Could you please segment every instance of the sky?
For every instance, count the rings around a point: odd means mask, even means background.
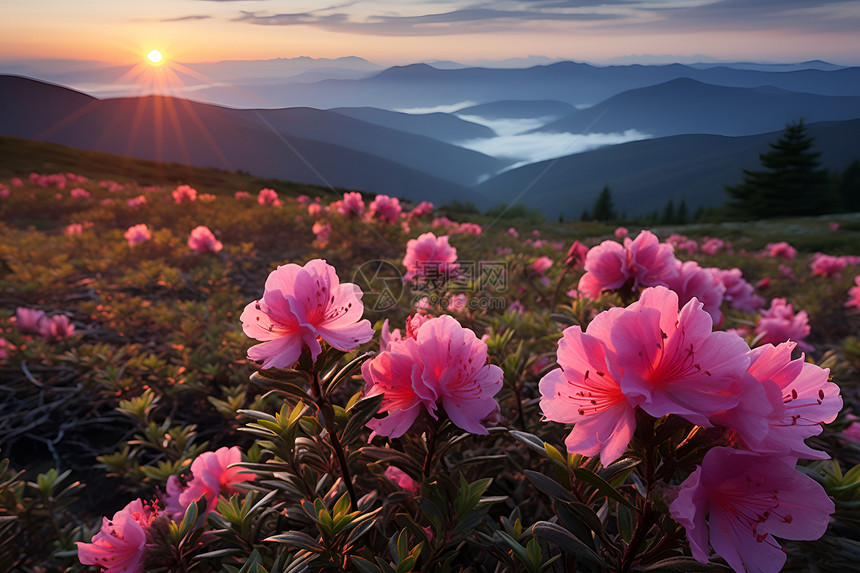
[[[0,0],[0,65],[31,60],[78,60],[128,64],[139,62],[152,48],[162,51],[169,60],[186,63],[299,57],[330,58],[356,55],[381,65],[447,60],[465,63],[534,56],[600,63],[641,59],[645,64],[657,60],[686,62],[709,61],[799,62],[818,58],[842,65],[860,65],[860,1],[818,0],[457,0],[395,0],[314,2],[302,0],[148,0],[144,2],[121,0]]]

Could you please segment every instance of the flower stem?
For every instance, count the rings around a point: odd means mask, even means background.
[[[322,394],[319,372],[315,367],[312,374],[312,383],[311,388],[313,396],[316,401],[316,406],[322,414],[323,420],[333,449],[337,458],[341,473],[343,479],[353,508],[357,509],[358,498],[354,489],[344,450],[338,438],[332,409],[328,403],[327,397]],[[328,409],[324,406],[329,405]]]

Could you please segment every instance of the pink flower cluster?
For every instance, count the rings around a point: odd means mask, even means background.
[[[443,281],[456,276],[459,268],[456,249],[449,244],[448,236],[438,237],[429,231],[421,235],[416,239],[410,239],[407,243],[407,250],[403,263],[407,270],[402,280],[407,281],[414,279],[434,279],[438,281]]]
[[[686,479],[669,511],[686,529],[695,559],[707,564],[709,533],[711,546],[737,570],[778,571],[785,558],[770,534],[791,539],[814,539],[822,535],[834,507],[819,484],[793,469],[798,457],[821,459],[828,456],[807,446],[804,440],[821,432],[821,424],[833,421],[843,405],[837,385],[827,382],[829,371],[790,356],[794,344],[769,345],[751,350],[741,338],[728,332],[713,332],[711,318],[695,298],[678,310],[678,295],[664,287],[645,288],[639,300],[626,308],[613,308],[598,315],[583,332],[578,326],[566,329],[558,345],[559,368],[540,379],[541,407],[548,420],[575,424],[565,443],[569,452],[592,456],[599,454],[605,466],[623,455],[636,428],[637,409],[654,418],[675,414],[700,427],[720,427],[737,448],[715,447],[708,452],[701,467]]]
[[[410,211],[408,215],[410,219],[416,219],[428,215],[432,214],[434,207],[433,203],[425,201],[422,201],[414,208]]]
[[[365,310],[361,301],[362,291],[352,283],[340,283],[334,268],[323,260],[314,259],[302,267],[295,264],[284,265],[271,272],[266,282],[263,299],[247,304],[240,318],[246,335],[263,343],[248,349],[248,359],[262,362],[262,368],[289,368],[295,364],[305,346],[310,350],[312,360],[316,360],[322,350],[320,339],[338,350],[349,351],[370,340],[374,332],[368,320],[360,320]]]
[[[192,202],[197,200],[197,190],[187,185],[181,185],[172,191],[172,196],[176,204],[180,204],[186,202]]]
[[[714,255],[723,250],[727,250],[731,249],[731,244],[719,238],[707,238],[700,248],[702,252],[708,255]]]
[[[119,192],[125,190],[125,185],[111,180],[104,180],[99,183],[99,186],[108,190],[109,192],[114,193]]]
[[[165,512],[175,520],[181,520],[189,506],[205,496],[207,503],[207,511],[214,511],[221,493],[231,494],[237,492],[237,485],[253,479],[253,475],[245,472],[239,467],[229,467],[241,462],[241,450],[237,447],[223,447],[214,452],[204,452],[195,459],[191,466],[192,478],[184,489],[181,485],[177,476],[173,475],[168,478],[164,499],[165,505]]]
[[[368,210],[368,217],[371,219],[376,219],[389,224],[396,222],[400,217],[402,210],[398,199],[385,195],[377,195],[370,204]]]
[[[685,235],[673,234],[666,239],[665,243],[672,245],[675,250],[690,253],[696,253],[699,249],[698,243],[692,239],[688,239]]]
[[[260,205],[278,207],[282,206],[282,202],[279,198],[278,193],[274,189],[264,188],[259,191],[257,201]]]
[[[64,174],[45,174],[31,173],[29,176],[29,181],[33,184],[43,188],[54,187],[61,190],[65,189],[67,184],[67,176]]]
[[[130,247],[137,245],[150,240],[152,237],[151,231],[146,224],[140,224],[130,227],[123,235],[127,240]]]
[[[805,351],[812,351],[814,347],[803,341],[810,333],[810,328],[806,311],[800,311],[795,314],[791,304],[787,304],[786,300],[782,298],[776,298],[771,301],[771,307],[763,313],[755,330],[759,342],[763,344],[774,344],[789,341],[795,342],[799,348]]]
[[[216,253],[221,251],[223,247],[222,243],[218,241],[212,232],[208,227],[202,225],[193,229],[190,234],[188,242],[188,246],[193,250],[200,252],[209,252]]]
[[[482,227],[476,223],[464,222],[455,227],[452,231],[454,233],[460,233],[478,236],[482,233]]]
[[[812,275],[826,277],[841,278],[841,272],[847,265],[845,258],[828,255],[820,253],[816,253],[813,257],[810,267],[812,271]]]
[[[357,192],[348,192],[343,194],[343,198],[337,205],[337,211],[340,215],[347,216],[353,215],[359,217],[363,215],[365,210],[365,205],[361,194]]]
[[[849,298],[845,305],[847,307],[855,307],[856,309],[860,309],[860,276],[856,276],[854,280],[855,286],[849,288],[848,293]]]
[[[54,342],[68,339],[74,335],[75,328],[67,315],[58,314],[50,317],[46,315],[44,311],[19,307],[16,310],[15,322],[18,329],[21,334],[38,334],[41,338],[47,342]]]
[[[315,242],[321,248],[326,246],[330,240],[331,226],[329,223],[322,223],[318,221],[312,225],[312,231],[316,237]],[[319,207],[319,205],[315,203],[309,205]]]
[[[423,411],[438,420],[437,410],[441,407],[453,423],[467,432],[485,435],[489,433],[484,423],[498,413],[499,407],[493,396],[501,389],[503,374],[498,366],[488,364],[487,345],[471,330],[463,327],[450,315],[422,320],[417,328],[407,323],[407,337],[391,336],[382,352],[371,360],[362,363],[362,372],[366,385],[366,396],[384,395],[380,412],[388,412],[385,418],[372,420],[367,424],[377,434],[395,438],[405,434]]]
[[[252,198],[252,196],[249,192],[240,190],[235,192],[234,197],[235,199],[240,201],[247,200]]]
[[[136,211],[140,209],[144,205],[148,202],[144,195],[140,195],[133,198],[128,199],[127,204],[129,208]]]
[[[77,187],[70,190],[70,197],[74,198],[87,199],[91,198],[90,192],[85,189]]]
[[[80,562],[85,565],[96,565],[103,568],[104,573],[142,573],[144,569],[144,560],[146,548],[147,534],[153,522],[158,516],[158,509],[152,505],[144,504],[140,499],[136,499],[114,514],[113,519],[103,518],[102,528],[93,538],[91,543],[76,542]]]
[[[783,240],[782,242],[772,243],[767,244],[764,249],[763,254],[770,258],[777,258],[794,259],[797,253],[796,249]]]

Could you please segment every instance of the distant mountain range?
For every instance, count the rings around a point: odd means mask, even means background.
[[[700,133],[724,135],[750,135],[770,131],[802,117],[808,122],[851,119],[860,117],[860,96],[833,96],[794,92],[770,86],[750,88],[727,87],[707,84],[688,78],[680,78],[657,85],[626,91],[587,109],[577,111],[535,130],[541,132],[600,133],[614,133],[632,129],[655,136]]]
[[[610,146],[574,155],[529,165],[505,172],[475,187],[480,197],[490,197],[510,205],[520,203],[536,209],[553,219],[561,216],[567,219],[578,218],[584,209],[592,207],[601,189],[608,184],[617,209],[628,216],[647,215],[654,211],[660,212],[670,199],[677,205],[682,199],[692,210],[702,206],[718,206],[727,200],[723,185],[741,182],[743,168],[760,169],[758,154],[769,150],[769,144],[779,138],[781,131],[750,136],[732,137],[713,135],[680,135]],[[852,160],[860,158],[860,119],[846,121],[811,124],[809,130],[823,165],[831,170],[842,171]]]
[[[470,201],[482,208],[518,201],[554,217],[578,217],[605,184],[610,185],[618,208],[633,216],[661,209],[669,199],[685,200],[690,209],[724,202],[723,185],[739,181],[743,168],[753,168],[787,122],[803,117],[809,122],[824,166],[839,171],[860,155],[860,68],[827,68],[824,64],[786,71],[681,66],[594,66],[564,62],[522,69],[437,69],[424,64],[387,69],[368,78],[290,84],[290,99],[317,101],[312,107],[239,109],[164,96],[100,99],[60,86],[22,77],[0,75],[0,134],[143,158],[244,171],[265,177],[387,194],[416,201]],[[592,147],[591,141],[626,141],[647,138],[568,156],[571,150]],[[391,108],[411,104],[450,112],[402,113]],[[276,101],[279,87],[249,86]],[[311,73],[330,63],[314,60],[305,71]],[[341,62],[354,72],[371,63]],[[267,66],[301,66],[302,62],[268,62]],[[523,163],[554,155],[564,157],[527,165]],[[518,148],[541,153],[517,155]]]
[[[860,67],[825,70],[811,68],[768,71],[720,66],[699,68],[680,64],[645,66],[638,65],[597,67],[587,64],[566,61],[526,68],[473,68],[441,69],[425,64],[392,67],[362,79],[329,79],[318,82],[299,84],[289,82],[204,88],[193,93],[195,99],[246,108],[248,101],[263,102],[266,107],[308,106],[320,108],[366,106],[395,109],[469,102],[473,105],[503,100],[554,100],[580,107],[594,105],[621,92],[656,85],[680,78],[688,78],[713,85],[743,88],[772,86],[792,91],[824,95],[845,95],[860,96]]]

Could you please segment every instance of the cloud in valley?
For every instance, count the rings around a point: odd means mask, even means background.
[[[650,138],[650,135],[631,129],[621,133],[593,133],[583,134],[561,133],[510,133],[509,129],[507,134],[492,138],[470,140],[458,143],[462,147],[483,153],[495,157],[515,161],[506,169],[511,169],[528,164],[582,152],[608,145],[613,145]]]

